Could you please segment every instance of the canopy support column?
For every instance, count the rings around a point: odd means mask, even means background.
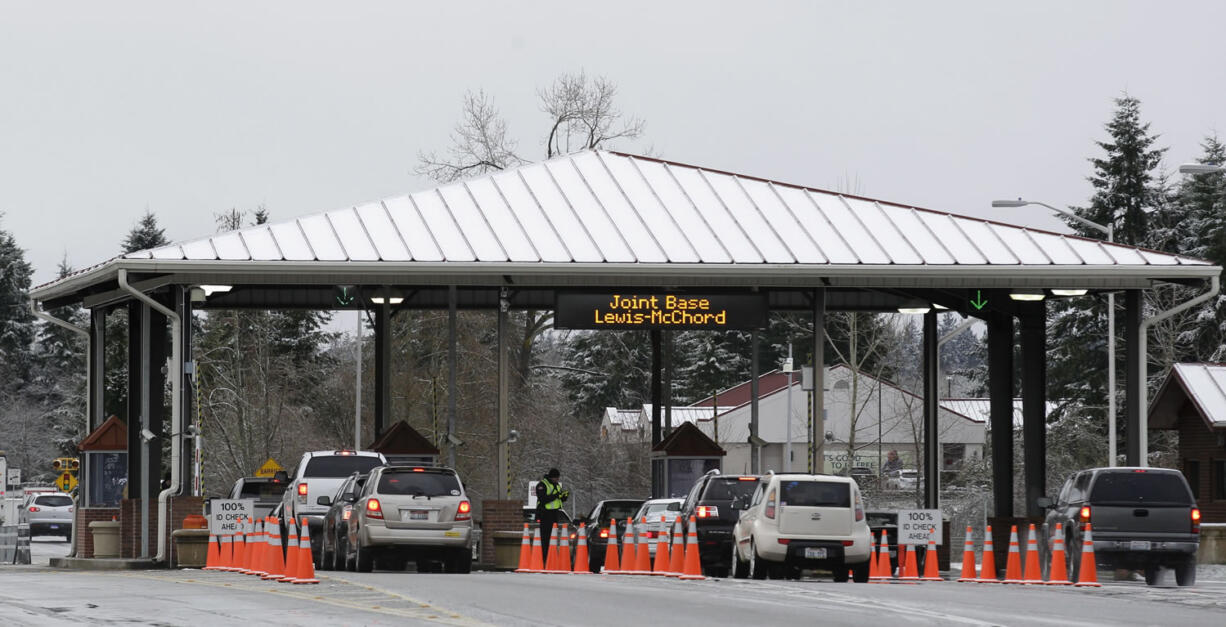
[[[1141,290],[1126,290],[1124,320],[1126,343],[1125,385],[1126,389],[1125,405],[1126,409],[1126,466],[1146,466],[1147,462],[1142,455],[1142,412],[1147,410],[1140,405],[1141,387],[1147,384],[1146,378],[1143,373],[1147,371],[1145,365],[1146,356],[1141,354],[1142,313]]]
[[[750,381],[751,395],[751,413],[749,435],[751,458],[750,462],[751,474],[762,474],[759,429],[759,417],[760,335],[758,329],[752,329],[751,334],[751,377]]]
[[[1013,318],[1007,313],[993,312],[988,315],[988,367],[993,490],[995,501],[994,512],[996,517],[1013,517]]]
[[[498,469],[495,475],[505,488],[505,498],[510,500],[512,493],[509,453],[509,425],[508,362],[507,345],[509,297],[507,288],[500,288],[499,305],[497,316],[497,392],[498,430],[498,446],[497,457]]]
[[[374,393],[375,397],[374,430],[373,436],[376,440],[383,434],[384,430],[390,419],[391,399],[390,389],[391,385],[391,372],[390,365],[391,343],[390,316],[391,312],[389,299],[384,299],[383,303],[377,305],[375,320],[375,362]]]
[[[937,371],[938,359],[938,350],[937,315],[934,309],[924,314],[922,351],[923,355],[923,430],[924,500],[926,509],[935,509],[939,507],[939,472],[941,464],[938,417],[939,413],[939,384]]]
[[[813,315],[813,328],[812,343],[813,365],[811,402],[812,430],[810,434],[811,450],[810,468],[813,473],[823,473],[825,468],[824,459],[825,430],[824,393],[824,355],[826,299],[826,291],[824,287],[814,288],[812,297]]]
[[[1021,325],[1021,341],[1023,360],[1022,383],[1023,413],[1023,441],[1025,474],[1026,514],[1030,517],[1042,517],[1044,509],[1038,506],[1037,499],[1046,495],[1046,340],[1045,332],[1046,314],[1045,301],[1022,304]]]

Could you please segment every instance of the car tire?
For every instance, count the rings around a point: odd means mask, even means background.
[[[1160,568],[1156,566],[1149,566],[1144,569],[1144,578],[1147,586],[1153,586],[1158,584],[1160,580]]]
[[[756,580],[765,580],[768,576],[768,566],[761,558],[756,550],[756,546],[751,539],[750,546],[750,559],[748,571],[749,578]]]
[[[746,579],[749,575],[749,564],[740,558],[735,539],[731,544],[732,548],[731,563],[731,574],[733,578],[740,579]]]
[[[844,583],[848,582],[850,578],[849,575],[848,568],[844,562],[837,562],[832,568],[832,573],[834,582],[839,583]]]
[[[359,542],[356,548],[356,555],[355,560],[356,568],[356,572],[367,573],[372,572],[374,568],[375,555],[373,550],[369,548],[364,549]]]
[[[450,554],[445,564],[445,572],[455,574],[469,574],[471,571],[471,552],[467,549],[457,549]]]
[[[1181,587],[1195,585],[1196,581],[1196,575],[1197,561],[1195,556],[1189,556],[1188,558],[1174,567],[1177,585]]]
[[[870,556],[870,560],[852,567],[852,578],[855,583],[866,583],[869,581],[870,571],[870,566],[872,559]]]
[[[339,538],[336,539],[332,568],[333,570],[340,571],[346,570],[346,561],[345,552]]]

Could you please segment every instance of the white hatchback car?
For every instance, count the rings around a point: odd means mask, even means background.
[[[733,506],[743,510],[733,532],[732,566],[733,576],[739,578],[798,578],[802,568],[830,569],[836,582],[846,582],[850,577],[859,582],[866,582],[869,576],[870,532],[859,487],[852,478],[832,475],[791,474],[777,475],[770,473],[763,478],[749,503],[735,502]]]

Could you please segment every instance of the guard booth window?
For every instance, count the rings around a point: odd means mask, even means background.
[[[1183,472],[1193,495],[1193,498],[1198,500],[1201,496],[1199,481],[1200,475],[1199,467],[1200,465],[1198,460],[1190,460],[1185,460]]]
[[[1213,495],[1214,500],[1226,500],[1226,460],[1214,460],[1213,463],[1212,481],[1214,494]]]

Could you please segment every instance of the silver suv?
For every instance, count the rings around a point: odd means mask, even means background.
[[[870,553],[870,532],[859,487],[853,479],[841,476],[801,474],[767,474],[761,481],[750,502],[734,501],[732,506],[743,510],[733,531],[732,566],[733,576],[740,578],[799,578],[802,568],[820,568],[830,570],[836,582],[847,582],[851,569],[855,582],[867,582]]]
[[[413,466],[386,466],[373,469],[354,505],[347,531],[345,566],[350,570],[369,573],[377,564],[381,569],[402,570],[410,559],[416,561],[418,572],[435,572],[468,573],[471,568],[473,529],[471,504],[455,471],[448,468]]]
[[[282,497],[281,503],[284,516],[281,521],[283,536],[287,526],[286,518],[291,517],[300,522],[306,516],[309,525],[312,550],[316,568],[321,568],[320,555],[324,517],[329,507],[317,503],[320,496],[333,497],[343,482],[354,472],[366,473],[375,467],[385,464],[387,459],[380,453],[369,451],[337,450],[324,450],[304,453]]]

